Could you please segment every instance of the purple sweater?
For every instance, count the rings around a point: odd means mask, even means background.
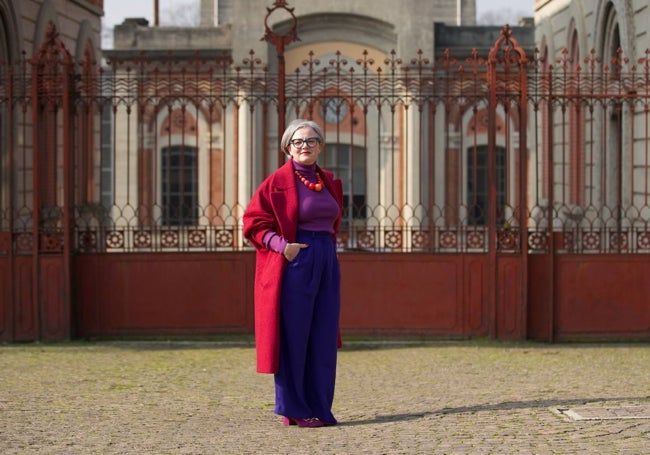
[[[298,230],[311,231],[320,231],[334,233],[334,223],[339,214],[339,208],[334,198],[325,187],[319,192],[310,190],[296,177],[299,201],[298,222]],[[283,253],[288,241],[277,233],[270,231],[264,235],[263,241],[267,248],[279,253]],[[308,181],[316,183],[317,181],[315,172],[316,166],[314,165],[306,166],[294,161],[293,165]]]

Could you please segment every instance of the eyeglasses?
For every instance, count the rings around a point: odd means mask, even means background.
[[[310,137],[312,138],[303,139],[299,138],[295,139],[289,141],[290,144],[297,148],[301,148],[306,144],[308,148],[312,148],[321,143],[320,139],[316,137]]]

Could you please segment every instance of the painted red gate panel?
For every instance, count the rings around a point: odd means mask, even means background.
[[[377,261],[376,255],[349,253],[341,256],[342,272],[342,331],[349,333],[420,333],[462,336],[466,334],[468,325],[478,332],[483,325],[482,321],[473,319],[474,310],[481,312],[481,297],[485,292],[474,288],[470,291],[465,291],[463,280],[464,274],[464,263],[462,255],[430,255],[400,254],[384,255],[382,261]]]
[[[14,286],[13,299],[13,309],[14,341],[30,341],[39,339],[37,316],[38,312],[33,299],[33,260],[31,256],[20,256],[15,258],[13,270],[13,282]]]
[[[556,325],[559,338],[628,336],[636,335],[646,337],[650,335],[650,306],[646,297],[650,294],[650,261],[647,255],[622,255],[617,256],[605,255],[582,256],[567,255],[557,257],[557,288]]]
[[[522,276],[521,257],[517,255],[500,256],[497,260],[498,273],[496,282],[497,288],[496,301],[497,309],[495,324],[496,328],[497,338],[515,340],[524,338],[525,323],[522,320],[523,308],[524,302],[522,298]]]
[[[243,255],[213,254],[159,254],[155,255],[101,255],[94,261],[87,257],[78,258],[76,265],[78,283],[96,283],[96,287],[84,286],[79,287],[77,301],[80,308],[80,336],[159,333],[210,333],[228,331],[250,331],[252,327],[251,302],[252,297],[251,264]]]
[[[70,315],[68,304],[64,294],[64,290],[63,255],[44,255],[39,258],[39,288],[41,291],[39,294],[39,316],[40,338],[44,340],[56,340],[69,339],[71,326]]]

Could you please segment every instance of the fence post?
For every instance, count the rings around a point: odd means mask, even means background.
[[[527,125],[527,75],[526,70],[527,58],[525,52],[512,35],[512,30],[506,24],[501,31],[501,35],[490,51],[488,58],[488,88],[489,92],[488,141],[488,202],[489,212],[488,221],[489,237],[487,270],[488,278],[488,308],[490,321],[489,332],[491,337],[500,338],[507,335],[500,331],[498,322],[505,318],[507,314],[514,314],[517,325],[510,337],[525,338],[526,331],[528,258],[527,211]],[[519,209],[517,223],[519,248],[515,248],[519,255],[518,270],[518,283],[503,283],[498,254],[501,230],[509,229],[498,225],[497,171],[496,166],[497,147],[496,137],[498,94],[503,98],[502,103],[507,104],[512,100],[516,100],[518,105],[519,135],[518,149],[519,159],[515,168],[519,185],[515,190],[519,193],[514,200]],[[507,299],[499,287],[518,286],[517,299]],[[510,150],[506,150],[506,156],[510,156]],[[506,145],[510,144],[509,138],[506,138]],[[499,75],[497,70],[501,64]]]
[[[285,76],[286,72],[285,66],[284,51],[286,45],[299,40],[297,33],[297,19],[293,12],[295,8],[289,8],[286,0],[276,0],[271,8],[267,8],[267,14],[265,18],[265,34],[262,39],[271,43],[275,48],[278,61],[278,145],[285,128],[286,112]],[[285,35],[277,35],[270,27],[268,22],[271,15],[278,9],[283,9],[291,15],[292,21],[291,27]],[[278,147],[278,163],[281,164],[284,159],[284,152]]]
[[[33,312],[34,327],[16,336],[20,339],[56,340],[69,339],[71,332],[70,308],[71,299],[70,262],[73,224],[72,215],[72,198],[73,186],[71,178],[74,166],[72,154],[73,99],[74,67],[71,56],[60,39],[55,25],[50,23],[44,41],[32,58],[32,104],[33,152],[32,160],[33,174],[33,192],[31,298],[30,307],[22,310]],[[58,153],[61,153],[62,195],[57,194],[58,182]],[[27,303],[16,301],[14,305],[26,307]]]

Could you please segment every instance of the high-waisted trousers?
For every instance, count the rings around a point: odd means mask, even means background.
[[[308,248],[303,248],[292,262],[288,263],[283,276],[281,298],[280,330],[281,334],[278,372],[274,376],[276,401],[275,412],[280,415],[296,418],[306,418],[317,417],[326,422],[337,423],[331,411],[335,387],[340,311],[340,270],[336,252],[336,244],[331,234],[322,232],[298,231],[296,242],[308,244]]]

